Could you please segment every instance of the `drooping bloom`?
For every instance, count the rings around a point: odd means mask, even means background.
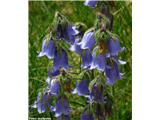
[[[51,82],[50,87],[50,94],[54,96],[57,96],[59,94],[60,90],[60,82],[56,80],[53,79]]]
[[[108,49],[111,56],[117,56],[120,51],[122,50],[120,46],[120,43],[118,39],[119,38],[115,38],[115,39],[111,37],[110,37],[108,41]]]
[[[105,69],[106,63],[105,56],[103,55],[96,55],[98,56],[94,55],[93,56],[92,62],[90,68],[91,69],[95,69],[95,68],[99,70],[100,71],[104,71]]]
[[[96,41],[94,37],[94,32],[90,31],[86,33],[85,33],[83,37],[81,42],[79,44],[82,50],[83,49],[89,49],[91,52],[93,48],[96,43]]]
[[[82,50],[79,44],[78,45],[79,40],[77,38],[72,46],[71,44],[70,50],[74,52],[75,52],[80,55],[82,52]]]
[[[103,90],[101,86],[99,86],[96,84],[94,84],[91,91],[90,96],[90,101],[94,101],[95,102],[100,103],[104,102]]]
[[[57,102],[56,103],[55,107],[53,111],[55,112],[55,117],[61,117],[59,116],[64,115],[69,116],[70,112],[70,109],[68,100],[66,96],[58,98]]]
[[[114,63],[112,67],[108,67],[106,66],[105,72],[107,80],[106,80],[109,85],[113,85],[114,84],[116,80],[118,80],[122,79],[122,74],[120,73],[118,64],[115,62]]]
[[[84,53],[83,52],[81,56],[82,58],[82,62],[81,67],[84,69],[89,68],[91,64],[92,60],[92,55],[90,51],[88,50],[87,49]]]
[[[88,110],[84,110],[84,111],[81,116],[81,120],[94,120],[94,117],[92,112]]]
[[[86,0],[84,4],[87,6],[89,6],[95,8],[97,3],[97,1],[95,0]]]
[[[89,94],[89,92],[88,85],[86,80],[81,80],[80,83],[77,83],[76,86],[75,90],[74,88],[73,94],[78,93],[79,96],[85,96]]]
[[[73,44],[75,40],[75,35],[77,35],[79,33],[78,30],[76,30],[75,26],[67,25],[62,27],[61,23],[60,25],[59,23],[57,30],[56,31],[58,40],[59,39],[63,39],[67,41],[68,43]]]
[[[38,108],[37,109],[39,113],[44,113],[45,112],[47,107],[49,106],[48,97],[49,97],[48,94],[44,94],[44,96],[42,96],[42,95],[39,91],[37,98],[37,99],[34,103],[32,107],[34,108]]]
[[[75,35],[77,35],[79,33],[78,30],[77,31],[75,26],[71,27],[73,26],[68,26],[67,29],[67,34],[68,38],[66,38],[68,42],[68,43],[73,44],[75,41]]]
[[[54,64],[53,67],[52,72],[54,72],[60,69],[61,68],[63,68],[65,70],[69,68],[70,66],[68,64],[68,58],[67,54],[64,49],[60,49],[62,50],[60,52],[56,51],[55,56],[53,60],[54,60]]]
[[[49,39],[49,41],[47,41],[47,38],[45,38],[42,44],[42,50],[39,54],[38,57],[41,57],[45,55],[50,59],[53,59],[55,55],[55,50],[56,50],[53,39],[52,38],[51,36]]]

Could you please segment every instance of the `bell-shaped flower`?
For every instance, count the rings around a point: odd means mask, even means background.
[[[54,96],[57,96],[59,94],[60,90],[60,82],[57,80],[53,79],[51,82],[50,86],[49,90],[50,88],[50,94]]]
[[[91,91],[90,96],[90,101],[98,103],[100,103],[104,102],[104,98],[102,89],[99,85],[98,87],[97,84],[94,84]]]
[[[95,0],[86,0],[84,4],[87,6],[89,6],[95,8],[97,3],[97,1]]]
[[[95,68],[99,70],[100,71],[104,71],[105,69],[106,64],[106,60],[104,55],[96,55],[98,56],[94,55],[93,56],[92,62],[90,68],[91,69],[95,69]]]
[[[89,49],[91,52],[93,48],[96,43],[96,41],[94,37],[94,32],[92,31],[88,31],[90,32],[86,32],[83,37],[81,42],[77,44],[79,44],[82,50],[83,49]]]
[[[79,33],[78,30],[76,30],[75,26],[69,25],[63,26],[63,28],[61,24],[59,24],[56,31],[57,35],[57,36],[58,39],[62,39],[66,40],[69,44],[73,44],[75,40],[75,35],[77,35]]]
[[[94,120],[94,117],[92,112],[88,110],[84,110],[84,111],[81,115],[81,120]]]
[[[53,60],[54,60],[54,64],[53,67],[52,72],[54,72],[60,69],[60,68],[64,68],[62,69],[67,70],[70,66],[68,64],[68,58],[67,54],[64,49],[61,49],[61,52],[56,51],[55,56]]]
[[[81,67],[84,69],[89,68],[91,64],[92,60],[92,56],[90,51],[88,50],[87,50],[81,54],[82,62]]]
[[[112,67],[107,67],[106,65],[105,73],[107,78],[107,82],[109,85],[113,85],[114,84],[116,80],[118,80],[122,79],[122,74],[120,73],[118,64],[115,62],[114,63]]]
[[[68,116],[70,113],[70,109],[68,100],[66,96],[58,98],[57,102],[56,103],[55,107],[53,111],[55,112],[55,117],[61,117],[59,116],[64,115]]]
[[[67,37],[69,38],[66,38],[68,42],[68,43],[73,44],[75,41],[75,34],[76,36],[79,32],[78,29],[77,31],[75,26],[71,27],[73,26],[68,26],[67,29]]]
[[[111,56],[117,56],[120,51],[122,50],[120,46],[120,42],[119,42],[118,38],[114,38],[110,37],[108,41],[108,49]]]
[[[50,37],[48,42],[47,38],[45,38],[42,44],[42,49],[38,56],[39,57],[41,57],[45,55],[46,56],[50,59],[53,59],[55,55],[55,50],[56,50],[53,39],[51,38],[53,37]]]
[[[72,93],[74,93],[72,94],[78,93],[79,96],[85,96],[89,94],[88,84],[86,80],[82,80],[78,83],[76,83],[76,87]]]
[[[38,112],[40,113],[44,113],[45,112],[47,107],[49,106],[48,97],[49,97],[48,94],[44,94],[44,95],[43,97],[41,93],[38,93],[37,99],[32,106],[32,108],[37,108]]]
[[[78,45],[79,40],[77,38],[72,46],[71,44],[70,50],[74,52],[75,52],[80,55],[82,52],[82,50],[79,44]]]

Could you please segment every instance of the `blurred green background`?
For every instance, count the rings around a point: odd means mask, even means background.
[[[82,22],[86,24],[88,28],[92,27],[94,25],[94,21],[96,16],[95,10],[89,7],[83,5],[84,1],[29,1],[29,118],[33,118],[50,117],[50,113],[38,114],[37,109],[33,109],[30,107],[34,102],[40,89],[45,87],[46,85],[45,81],[47,77],[48,66],[49,60],[45,57],[40,58],[42,59],[37,58],[37,54],[41,49],[42,41],[47,31],[48,26],[53,22],[54,16],[55,11],[58,11],[62,13],[73,23],[78,22]],[[127,49],[119,55],[120,58],[127,61],[127,65],[121,66],[121,70],[125,73],[123,80],[117,81],[114,87],[115,91],[114,100],[114,113],[113,113],[116,117],[108,119],[114,120],[112,119],[119,120],[132,120],[132,1],[112,1],[108,2],[110,9],[114,16],[113,33],[116,33],[120,38],[121,46],[123,46]],[[73,112],[71,116],[71,120],[80,120],[80,113]],[[74,104],[75,108],[79,107]]]

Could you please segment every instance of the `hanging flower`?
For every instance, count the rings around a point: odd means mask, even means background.
[[[50,93],[51,95],[56,96],[59,94],[60,90],[60,82],[57,80],[52,79],[50,86],[49,85]]]
[[[37,99],[32,106],[32,108],[37,108],[38,112],[40,113],[44,113],[49,105],[48,98],[49,97],[48,94],[44,94],[44,96],[42,96],[42,95],[39,91],[37,98]]]
[[[83,37],[81,42],[79,44],[82,50],[83,49],[89,49],[91,52],[93,48],[96,43],[96,41],[94,37],[94,32],[90,31],[86,33],[85,33]]]
[[[82,50],[79,44],[77,43],[79,43],[79,39],[76,39],[73,45],[71,45],[70,50],[74,52],[75,52],[80,55],[82,52]]]
[[[67,39],[68,43],[73,44],[75,41],[75,34],[76,36],[79,32],[78,29],[77,31],[75,26],[71,27],[73,26],[68,26],[67,29],[67,38],[64,39]]]
[[[88,85],[86,80],[81,80],[79,84],[78,82],[76,85],[76,87],[72,93],[74,94],[78,93],[79,96],[85,96],[89,94],[89,92]]]
[[[64,49],[60,49],[62,50],[60,52],[56,51],[55,54],[55,56],[53,60],[54,60],[54,64],[53,67],[52,72],[54,72],[60,69],[60,68],[64,68],[62,69],[67,70],[70,66],[68,64],[68,58],[67,54]]]
[[[114,38],[110,37],[108,41],[108,49],[111,56],[117,56],[120,51],[122,50],[120,46],[120,42],[119,42],[118,38]]]
[[[89,6],[95,8],[97,3],[97,1],[95,0],[86,0],[84,4],[87,6]]]
[[[122,74],[120,73],[118,64],[115,62],[114,63],[112,67],[108,67],[106,66],[105,72],[107,80],[106,80],[109,85],[113,85],[114,84],[116,80],[118,80],[122,79]]]
[[[58,98],[58,100],[57,101],[54,109],[52,109],[55,113],[55,117],[61,117],[59,116],[64,115],[69,116],[70,110],[69,104],[68,100],[66,96]]]
[[[68,25],[62,26],[64,25],[59,24],[57,30],[56,31],[57,35],[57,39],[62,39],[66,40],[69,44],[73,44],[75,40],[75,35],[77,35],[79,33],[78,30],[76,30],[75,26]]]
[[[54,42],[51,36],[49,39],[49,40],[48,42],[46,37],[44,40],[42,46],[42,50],[39,54],[38,57],[41,57],[45,55],[50,59],[53,59],[55,55],[55,49],[56,51],[55,47]]]
[[[94,55],[93,56],[92,62],[90,68],[91,69],[95,69],[95,68],[99,70],[100,71],[104,71],[105,69],[106,63],[105,56],[103,55],[96,55],[98,56]]]
[[[82,62],[81,67],[84,69],[89,68],[91,64],[92,60],[92,56],[90,51],[88,50],[86,50],[86,51],[82,53],[81,58],[82,56]]]

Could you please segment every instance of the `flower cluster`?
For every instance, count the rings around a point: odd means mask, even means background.
[[[95,110],[97,111],[90,110],[91,108],[88,110],[84,110],[83,114],[82,112],[81,120],[93,120],[95,115],[99,120],[104,120],[107,112],[110,114],[111,112],[111,108],[110,106],[107,110],[102,106],[108,104],[109,98],[109,97],[104,95],[105,91],[106,84],[113,85],[114,85],[115,81],[118,80],[122,79],[122,74],[119,69],[119,65],[125,64],[127,62],[118,59],[118,54],[124,50],[125,49],[120,47],[120,42],[118,36],[112,33],[111,30],[112,32],[113,17],[108,8],[104,10],[104,5],[102,5],[101,12],[102,13],[98,13],[96,26],[92,28],[85,32],[83,36],[81,41],[74,43],[71,50],[75,52],[80,55],[81,55],[82,61],[81,67],[89,71],[93,70],[97,70],[101,73],[105,75],[105,83],[102,79],[104,78],[97,79],[94,81],[90,89],[90,91],[86,80],[82,80],[77,84],[75,89],[72,93],[78,93],[79,96],[84,96],[89,99],[89,103],[95,106]],[[97,3],[97,1],[86,0],[85,5],[95,8]]]
[[[39,51],[38,57],[45,56],[53,62],[53,66],[49,69],[48,73],[48,77],[46,81],[47,86],[43,91],[38,93],[37,99],[32,106],[33,108],[37,108],[39,113],[43,113],[47,111],[54,112],[55,117],[59,120],[63,119],[68,120],[70,119],[71,107],[70,109],[69,99],[66,93],[68,90],[69,94],[72,90],[72,95],[78,94],[78,96],[84,97],[87,104],[84,110],[81,115],[81,120],[92,120],[96,119],[100,120],[104,120],[107,115],[111,115],[112,111],[112,100],[109,94],[105,89],[107,85],[113,86],[116,80],[122,79],[122,73],[120,72],[119,65],[125,64],[126,62],[118,59],[118,54],[124,50],[124,48],[121,48],[119,38],[117,35],[112,33],[113,15],[109,11],[108,6],[106,9],[104,3],[101,6],[101,12],[97,14],[96,22],[95,26],[89,29],[85,33],[86,27],[83,23],[78,23],[73,25],[69,22],[65,16],[58,12],[55,13],[55,17],[53,23],[52,29],[49,34],[45,36],[42,45],[42,49],[40,53]],[[68,52],[71,51],[76,53],[79,55],[82,62],[80,66],[80,70],[85,71],[81,79],[78,81],[76,81],[76,85],[74,89],[70,88],[71,81],[66,83],[66,78],[69,77],[67,71],[75,66],[69,65],[68,56]],[[98,2],[95,0],[86,0],[84,4],[93,8],[97,6]],[[86,73],[90,74],[92,72],[93,76],[88,79],[84,75]],[[94,76],[95,71],[99,75]]]
[[[67,97],[63,91],[62,80],[64,76],[65,71],[71,67],[68,63],[68,57],[66,48],[62,48],[65,46],[63,46],[64,42],[67,44],[71,45],[75,40],[75,35],[79,33],[78,32],[73,25],[71,25],[68,21],[61,13],[57,12],[56,11],[55,17],[56,23],[56,27],[54,26],[53,30],[45,37],[42,44],[42,49],[40,53],[39,51],[38,57],[46,56],[47,58],[52,60],[53,61],[53,65],[51,69],[51,70],[48,71],[48,77],[46,81],[47,85],[47,86],[44,91],[41,92],[43,93],[39,93],[37,99],[33,105],[32,107],[35,108],[37,108],[39,113],[43,113],[47,110],[55,113],[55,117],[59,120],[61,120],[63,118],[66,120],[70,119],[69,118],[70,111],[69,102]],[[51,104],[53,100],[54,99],[56,100],[55,105],[53,105]]]

